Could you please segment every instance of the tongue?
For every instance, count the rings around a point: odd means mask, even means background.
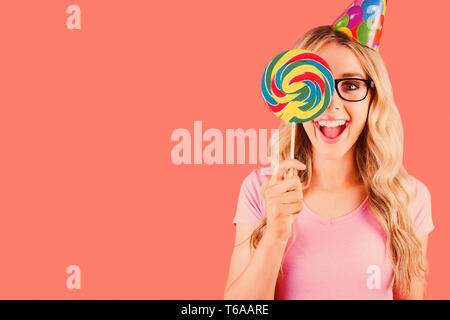
[[[343,126],[334,127],[330,127],[322,126],[321,128],[321,132],[328,138],[333,139],[339,136],[345,129],[345,125],[341,125]]]

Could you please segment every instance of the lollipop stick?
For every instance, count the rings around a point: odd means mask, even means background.
[[[290,154],[290,158],[293,159],[295,158],[295,145],[296,127],[296,123],[294,122],[292,122],[291,127],[291,143]],[[290,177],[294,176],[294,169],[290,169],[289,171],[289,175]]]

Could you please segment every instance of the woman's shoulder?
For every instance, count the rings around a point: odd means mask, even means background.
[[[252,170],[245,178],[243,183],[252,185],[257,186],[262,186],[262,185],[266,179],[272,175],[273,169],[273,168],[269,166],[270,167],[263,167]]]
[[[272,173],[272,169],[269,167],[254,169],[245,177],[242,183],[239,195],[235,217],[233,221],[234,224],[241,223],[250,225],[256,227],[264,216],[264,206],[262,194],[262,186],[264,182]]]
[[[429,190],[425,183],[419,179],[415,177],[410,175],[412,181],[413,189],[413,198],[411,199],[410,208],[411,217],[413,220],[414,226],[416,233],[419,237],[423,237],[434,229],[434,226],[432,216],[431,199],[431,195]]]
[[[271,167],[261,167],[263,168],[258,168],[251,171],[243,180],[241,184],[241,193],[245,193],[249,196],[251,195],[259,198],[261,193],[264,182],[271,176],[273,171]]]
[[[429,190],[425,183],[416,177],[411,175],[409,175],[410,178],[412,182],[413,190],[413,202],[421,202],[426,201],[431,199],[431,195]]]

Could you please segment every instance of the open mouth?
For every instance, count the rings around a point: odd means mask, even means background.
[[[350,121],[346,120],[335,120],[333,121],[314,121],[314,124],[319,134],[323,141],[327,143],[335,143],[339,141],[342,137],[344,132],[346,132],[347,128],[349,127]]]

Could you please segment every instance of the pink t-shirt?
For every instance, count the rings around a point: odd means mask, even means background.
[[[275,299],[291,300],[308,299],[392,299],[393,271],[392,266],[387,255],[385,234],[382,228],[372,215],[366,198],[356,209],[341,217],[330,219],[321,217],[316,214],[303,202],[304,207],[294,222],[296,237],[291,237],[287,245],[283,265],[284,276],[278,278],[275,295]],[[241,223],[256,227],[265,215],[262,201],[261,188],[263,183],[272,173],[272,168],[268,167],[252,171],[244,180],[241,186],[236,213],[232,224]],[[434,229],[431,214],[431,200],[429,191],[423,183],[413,177],[416,184],[416,197],[411,206],[411,213],[416,234],[420,239]]]

